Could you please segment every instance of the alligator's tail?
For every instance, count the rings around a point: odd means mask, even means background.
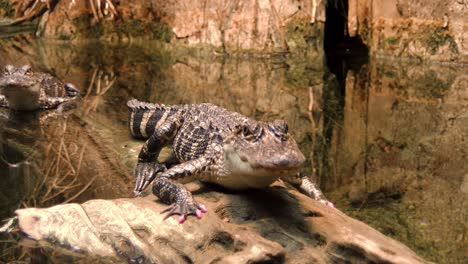
[[[138,138],[147,139],[153,134],[156,127],[165,121],[169,114],[173,114],[173,107],[167,107],[163,105],[155,104],[144,102],[139,101],[135,99],[132,99],[127,102],[127,104],[129,111],[128,122],[129,130],[132,136]]]

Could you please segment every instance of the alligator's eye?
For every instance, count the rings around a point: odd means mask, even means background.
[[[243,125],[242,130],[241,132],[244,137],[251,135],[250,134],[250,130],[248,126],[244,126]]]
[[[4,75],[9,75],[13,73],[15,69],[16,68],[12,65],[6,65],[4,69]]]
[[[281,132],[285,134],[289,133],[288,132],[288,127],[287,123],[283,120],[275,120],[273,123],[275,127],[276,130]]]
[[[24,74],[29,76],[33,74],[32,73],[31,66],[29,65],[24,65],[22,68],[22,69],[24,73]]]
[[[286,122],[282,120],[276,120],[272,122],[267,126],[272,133],[283,141],[287,140],[288,126]]]
[[[244,125],[242,129],[242,134],[245,139],[251,141],[249,140],[253,140],[255,138],[252,130],[249,125]]]
[[[257,124],[253,130],[253,134],[255,138],[255,140],[259,140],[263,135],[264,133],[264,129],[262,125],[258,124]]]
[[[236,126],[236,134],[241,136],[246,140],[250,141],[254,139],[255,139],[253,132],[249,125],[246,124],[242,125]]]

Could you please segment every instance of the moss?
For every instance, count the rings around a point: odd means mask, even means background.
[[[412,218],[414,210],[401,209],[401,205],[399,201],[386,198],[383,199],[369,200],[367,204],[361,204],[357,207],[350,206],[349,204],[342,206],[337,206],[340,208],[347,208],[343,211],[350,216],[360,220],[368,224],[384,234],[397,240],[408,246],[418,254],[424,258],[434,261],[440,260],[442,253],[438,251],[432,242],[427,240],[424,235],[417,231],[419,227],[414,224]],[[350,201],[341,201],[348,204]]]
[[[295,19],[288,23],[286,28],[285,37],[289,47],[292,49],[296,49],[298,50],[310,48],[317,48],[321,46],[322,40],[320,36],[324,35],[319,32],[323,29],[320,23],[311,24],[308,20],[304,19]]]
[[[59,40],[69,40],[72,38],[68,35],[62,34],[61,33],[58,37]]]
[[[411,97],[419,99],[423,101],[428,102],[443,98],[450,88],[455,80],[456,76],[445,71],[439,72],[424,67],[419,65],[419,69],[409,73],[402,70],[404,67],[399,68],[395,67],[394,69],[388,68],[382,69],[382,75],[389,79],[387,80],[398,96],[404,98]],[[382,66],[386,67],[390,66]]]
[[[124,35],[132,37],[143,37],[151,39],[159,40],[167,43],[170,42],[172,36],[172,32],[169,26],[163,22],[157,21],[147,22],[135,19],[124,22],[117,26],[114,24],[110,25],[106,25],[107,28],[114,30],[120,35]]]
[[[172,35],[172,31],[169,25],[168,24],[159,22],[161,23],[152,23],[151,26],[151,30],[153,33],[154,38],[168,43],[171,41]]]
[[[98,23],[95,24],[90,26],[88,32],[85,31],[88,38],[93,38],[97,39],[101,37],[102,36],[104,32],[104,28],[102,24]]]
[[[414,87],[415,89],[415,95],[422,98],[429,99],[433,99],[442,98],[446,92],[450,87],[450,81],[448,82],[438,78],[437,73],[432,70],[425,72],[425,74],[421,76],[421,78],[416,80],[414,84],[419,84],[418,87]]]
[[[299,65],[301,66],[294,66],[289,68],[286,73],[286,82],[289,86],[296,87],[306,87],[308,86],[310,77],[308,72],[303,65]]]
[[[385,39],[384,40],[379,42],[379,49],[386,49],[392,46],[398,45],[400,42],[400,38],[393,36],[392,36]]]
[[[72,33],[72,35],[71,36],[67,36],[63,35],[58,37],[64,38],[67,37],[70,39],[77,37],[80,38],[85,38],[96,39],[100,38],[103,34],[104,30],[102,24],[98,23],[92,24],[91,23],[88,16],[82,16],[80,17],[74,18],[72,22],[76,29],[76,33]]]
[[[397,77],[395,76],[397,76],[395,72],[389,71],[384,71],[383,74],[385,77],[393,79]]]
[[[394,45],[399,43],[400,39],[396,37],[390,37],[386,39],[385,42],[391,45]]]
[[[134,37],[138,36],[142,36],[145,34],[146,30],[144,23],[141,22],[143,21],[137,20],[129,20],[131,21],[126,21],[123,27],[122,28],[122,33],[128,34],[130,36]]]
[[[11,4],[9,0],[0,0],[0,10],[2,10],[4,14],[3,15],[7,17],[11,16],[13,12],[13,10]],[[2,13],[1,11],[0,14]]]
[[[449,44],[449,47],[452,52],[456,54],[459,54],[458,48],[453,38],[450,34],[448,30],[443,28],[437,28],[432,32],[427,35],[426,40],[427,45],[432,55],[436,54],[439,48],[447,43]]]

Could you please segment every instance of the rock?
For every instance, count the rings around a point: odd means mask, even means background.
[[[192,219],[182,226],[174,219],[163,220],[163,216],[159,213],[165,205],[157,204],[148,199],[135,199],[99,200],[91,200],[81,205],[77,204],[58,205],[47,209],[37,209],[33,208],[18,210],[19,227],[36,240],[45,239],[57,241],[61,244],[72,246],[96,255],[106,257],[114,255],[116,250],[122,255],[129,256],[130,252],[137,257],[141,255],[155,263],[182,262],[189,260],[196,262],[211,262],[217,260],[223,261],[224,256],[228,256],[232,263],[237,263],[241,260],[246,263],[250,260],[268,260],[273,258],[284,259],[284,252],[279,244],[269,241],[238,228],[223,227],[222,221],[213,213],[206,215],[202,222]]]
[[[148,1],[138,0],[134,1],[120,1],[115,6],[117,15],[105,8],[101,15],[84,1],[58,1],[52,10],[43,17],[37,34],[48,38],[73,40],[86,39],[106,39],[128,41],[134,38],[156,39],[187,47],[208,47],[215,50],[233,54],[244,53],[262,55],[260,54],[282,53],[293,51],[301,53],[310,48],[316,50],[320,48],[321,42],[317,42],[313,45],[308,44],[306,40],[313,38],[321,39],[324,29],[325,1],[292,1],[288,0],[270,1],[263,0],[253,1],[235,1],[227,3],[217,0],[207,1],[153,1],[149,4]]]
[[[380,56],[403,57],[427,60],[448,61],[464,63],[468,62],[468,36],[467,32],[468,24],[466,20],[466,7],[461,1],[441,1],[437,0],[421,1],[390,0],[378,5],[364,0],[348,0],[348,24],[350,36],[359,36],[370,49],[371,53]]]
[[[334,262],[349,261],[353,263],[420,263],[425,262],[404,245],[383,235],[370,227],[345,215],[338,210],[325,207],[298,192],[286,189],[278,184],[271,188],[240,193],[226,193],[221,190],[214,191],[206,187],[191,188],[196,195],[196,199],[208,207],[209,211],[201,220],[191,217],[183,224],[179,224],[175,218],[164,220],[160,212],[167,206],[153,200],[153,196],[142,198],[106,200],[91,200],[81,204],[73,204],[59,205],[44,209],[32,208],[16,210],[18,225],[22,232],[37,240],[55,241],[56,243],[104,257],[119,255],[126,258],[149,260],[158,263],[176,262],[205,263],[289,263]]]

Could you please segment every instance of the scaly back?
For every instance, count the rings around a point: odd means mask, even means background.
[[[153,104],[139,101],[135,99],[133,99],[127,102],[127,106],[129,110],[129,114],[128,119],[129,130],[132,136],[137,138],[146,139],[150,137],[154,132],[156,127],[163,123],[166,119],[175,114],[180,114],[184,110],[184,106],[167,106],[160,104]]]
[[[37,75],[40,79],[41,85],[41,87],[46,95],[50,97],[65,97],[67,96],[67,92],[65,88],[65,84],[60,80],[47,73],[37,73]]]

